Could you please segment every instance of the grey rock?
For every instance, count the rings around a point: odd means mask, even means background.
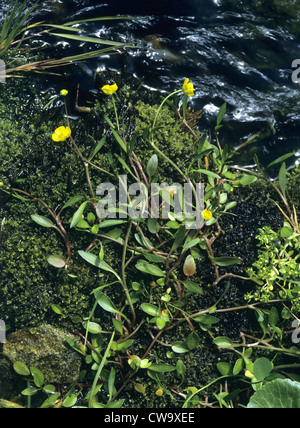
[[[38,327],[23,329],[17,331],[8,336],[3,348],[3,354],[13,363],[20,361],[24,363],[29,367],[34,366],[43,372],[46,383],[67,384],[74,382],[79,376],[81,364],[81,358],[67,343],[65,338],[68,337],[76,341],[77,337],[65,331],[49,325],[42,325]]]

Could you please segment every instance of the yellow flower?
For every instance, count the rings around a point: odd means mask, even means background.
[[[163,394],[164,393],[162,388],[160,388],[156,390],[155,394],[158,396],[162,396]]]
[[[211,211],[207,209],[205,209],[202,213],[202,215],[204,219],[204,220],[208,221],[207,220],[211,219],[213,215]]]
[[[171,195],[173,199],[174,197],[174,188],[173,190],[172,188],[168,190],[170,195]]]
[[[62,89],[60,92],[60,95],[63,96],[67,96],[68,95],[68,91],[66,89]]]
[[[162,313],[163,316],[168,317],[168,311],[167,310],[163,310]]]
[[[68,127],[60,126],[62,127],[57,128],[53,134],[52,135],[52,140],[56,142],[60,142],[64,141],[71,136],[71,129]]]
[[[188,78],[186,78],[182,88],[185,95],[189,96],[190,97],[194,96],[194,87],[192,82],[191,81],[190,83]]]
[[[118,90],[118,87],[116,83],[112,85],[106,85],[101,88],[101,89],[104,93],[108,95],[112,95],[114,93]]]
[[[245,376],[251,379],[255,378],[254,377],[253,373],[248,370],[245,371]]]

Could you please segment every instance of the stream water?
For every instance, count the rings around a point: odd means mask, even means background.
[[[292,151],[296,155],[288,161],[290,167],[300,163],[300,109],[299,84],[292,82],[292,62],[300,56],[300,4],[298,0],[153,0],[146,2],[131,0],[43,0],[33,19],[43,19],[58,24],[72,20],[121,14],[139,18],[126,21],[102,21],[79,24],[85,35],[125,42],[137,42],[137,49],[128,49],[124,55],[103,56],[80,65],[80,72],[85,77],[87,89],[92,89],[95,70],[109,68],[117,71],[126,66],[126,72],[144,80],[144,84],[153,90],[169,92],[180,88],[184,79],[188,76],[195,86],[195,96],[191,101],[194,109],[204,109],[204,115],[199,125],[205,130],[213,129],[219,107],[226,101],[228,107],[225,124],[221,132],[221,139],[232,146],[236,146],[269,123],[275,126],[276,134],[248,148],[245,156],[240,158],[242,164],[252,165],[253,154],[257,153],[262,163],[267,164],[279,156]],[[95,48],[93,45],[63,41],[52,38],[58,57]]]

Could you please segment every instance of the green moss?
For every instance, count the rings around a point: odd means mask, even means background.
[[[166,155],[183,171],[196,153],[196,144],[195,139],[188,130],[183,128],[182,124],[175,116],[174,112],[168,107],[164,106],[161,111],[156,122],[157,131],[154,134],[153,139],[156,146]],[[156,113],[159,105],[150,105],[143,102],[139,101],[135,107],[137,112],[136,123],[136,131],[139,136],[138,143],[134,149],[144,166],[153,154],[153,150],[147,142],[140,137],[147,128],[152,128]],[[182,179],[178,173],[166,160],[159,158],[159,168],[160,178],[168,182],[171,178],[172,182],[181,181]]]

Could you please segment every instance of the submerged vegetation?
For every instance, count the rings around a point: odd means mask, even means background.
[[[58,94],[38,95],[38,90],[22,80],[9,82],[1,88],[0,206],[0,315],[8,329],[0,361],[0,407],[67,407],[111,408],[130,407],[223,408],[250,407],[299,407],[299,351],[297,334],[299,303],[299,229],[295,183],[298,178],[298,170],[290,177],[285,162],[292,154],[283,155],[264,169],[255,156],[256,169],[236,167],[236,154],[251,143],[251,138],[234,149],[222,143],[222,126],[226,111],[226,103],[220,108],[212,138],[199,132],[201,113],[190,110],[189,100],[197,89],[188,79],[180,83],[178,89],[166,97],[151,94],[133,79],[121,79],[118,74],[106,72],[98,75],[98,92],[93,106],[81,108],[81,118],[73,121],[69,114],[69,92],[62,87]],[[60,358],[70,358],[70,351],[76,355],[76,378],[64,380],[65,372],[54,377],[52,356],[45,362],[43,343],[50,343],[56,359],[56,340],[60,350],[68,346]],[[11,366],[18,375],[18,389],[6,395],[4,388],[8,378],[16,381]],[[187,206],[181,190],[185,184],[194,197]],[[278,168],[278,182],[270,181],[268,169]],[[114,190],[119,195],[124,192],[126,198],[113,205]],[[196,199],[199,182],[203,185],[203,202]],[[26,117],[22,104],[31,109],[31,117]],[[107,184],[106,193],[99,193],[100,184]],[[250,243],[243,242],[246,232],[251,233]],[[10,102],[19,96],[18,109]]]

